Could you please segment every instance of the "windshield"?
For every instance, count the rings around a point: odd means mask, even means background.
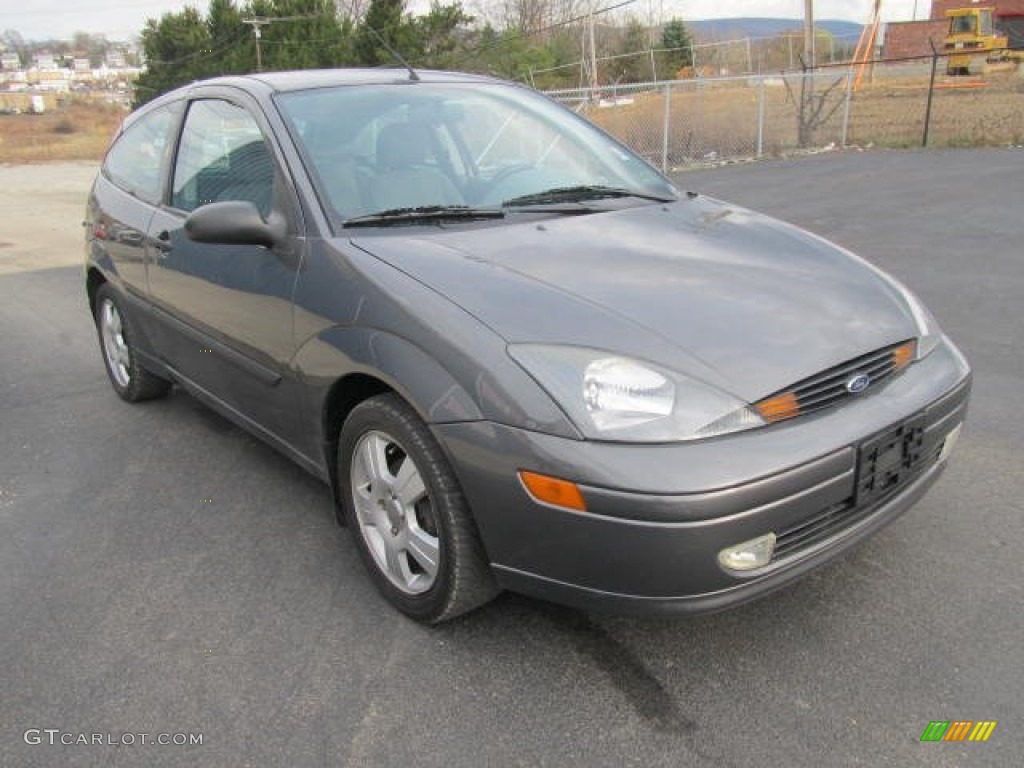
[[[594,188],[618,190],[618,198],[635,191],[639,199],[676,199],[676,188],[642,159],[572,113],[530,90],[506,84],[464,84],[410,83],[352,86],[280,94],[278,102],[325,201],[338,220],[403,209],[442,208],[491,208],[554,190]],[[609,196],[596,191],[592,198],[607,200]],[[589,199],[584,191],[576,199]]]

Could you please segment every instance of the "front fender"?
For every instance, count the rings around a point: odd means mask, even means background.
[[[331,327],[310,339],[297,351],[293,366],[313,395],[308,399],[322,414],[334,383],[348,376],[363,374],[379,380],[402,396],[427,423],[447,423],[482,420],[483,416],[475,401],[438,362],[412,343],[392,333],[364,327]]]

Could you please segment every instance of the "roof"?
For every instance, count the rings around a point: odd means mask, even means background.
[[[363,85],[414,85],[418,82],[425,83],[474,83],[482,85],[516,84],[490,77],[465,73],[434,70],[415,70],[420,80],[414,81],[410,79],[408,70],[396,68],[341,68],[334,69],[279,71],[217,77],[193,82],[162,94],[133,112],[122,124],[122,130],[146,112],[186,96],[192,90],[209,86],[222,86],[238,88],[255,95],[265,97],[271,93],[297,91],[308,89]]]
[[[303,70],[256,73],[242,76],[219,78],[193,83],[193,86],[219,83],[241,85],[241,81],[257,81],[278,92],[350,85],[385,84],[402,84],[411,82],[408,70],[397,68],[341,68],[337,69]],[[500,82],[493,78],[465,73],[431,70],[415,70],[421,82],[460,82],[493,83]]]

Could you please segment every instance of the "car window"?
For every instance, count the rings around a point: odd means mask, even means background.
[[[106,176],[117,185],[134,195],[150,203],[159,203],[161,197],[164,161],[167,152],[174,113],[170,107],[165,107],[146,115],[129,126],[113,143],[105,159],[103,169]]]
[[[268,216],[273,199],[274,169],[273,160],[255,118],[243,108],[222,100],[206,99],[194,102],[190,107],[186,118],[174,171],[172,204],[181,210],[190,211],[208,203],[232,200],[253,202],[264,216]]]
[[[557,169],[572,177],[583,177],[600,172],[596,158],[582,147],[570,141],[565,141],[557,126],[534,119],[509,103],[468,99],[460,104],[465,116],[464,121],[474,128],[462,133],[476,165],[485,173],[515,166],[543,164],[552,170]]]
[[[309,166],[322,198],[341,219],[393,209],[441,206],[496,206],[513,199],[558,188],[589,186],[633,190],[646,195],[674,197],[674,187],[641,158],[562,107],[526,89],[496,84],[486,88],[446,83],[410,86],[325,88],[281,94],[277,99]]]

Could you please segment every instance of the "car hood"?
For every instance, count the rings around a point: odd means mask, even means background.
[[[704,196],[668,204],[645,205],[590,214],[510,218],[497,225],[460,226],[406,234],[396,231],[353,238],[352,243],[446,296],[510,342],[568,344],[603,349],[660,364],[697,378],[751,402],[851,358],[918,335],[911,312],[895,284],[861,259],[800,229],[759,214]]]

